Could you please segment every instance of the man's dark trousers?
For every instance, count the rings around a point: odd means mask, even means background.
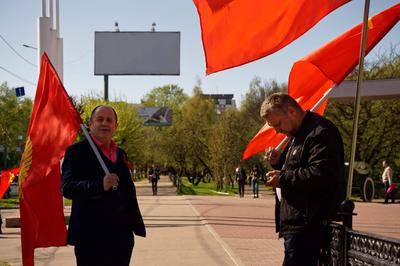
[[[132,231],[120,231],[116,230],[112,232],[100,233],[99,234],[98,238],[102,238],[102,240],[82,241],[82,243],[75,245],[75,253],[77,262],[77,266],[129,266],[134,245],[134,237]]]
[[[285,235],[284,238],[285,256],[283,266],[317,266],[320,253],[320,247],[325,235],[325,230],[322,226],[315,229],[309,230],[309,231]]]

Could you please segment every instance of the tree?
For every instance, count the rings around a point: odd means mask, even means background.
[[[208,146],[212,125],[215,121],[216,115],[214,108],[214,103],[209,99],[202,96],[201,91],[198,87],[195,87],[194,92],[194,96],[187,101],[185,103],[182,110],[182,118],[179,132],[181,133],[180,140],[183,144],[186,152],[185,156],[186,162],[185,168],[190,169],[194,173],[198,172],[199,170],[210,169],[209,162],[209,158],[210,154]]]
[[[2,147],[0,169],[3,169],[18,165],[20,161],[24,139],[29,125],[30,115],[32,108],[32,101],[28,98],[18,98],[16,97],[14,88],[9,88],[5,82],[0,87],[0,144]]]
[[[378,180],[382,169],[381,163],[383,159],[395,162],[393,167],[397,173],[400,169],[400,137],[398,133],[400,130],[400,99],[365,100],[361,100],[360,112],[358,128],[358,134],[355,157],[356,161],[364,161],[368,163],[372,166],[373,170],[372,176]],[[349,160],[352,135],[353,111],[354,102],[342,102],[330,101],[326,109],[326,116],[337,125],[342,135],[344,142],[346,160]],[[399,46],[392,46],[389,52],[378,55],[376,60],[366,63],[365,75],[366,79],[375,79],[400,78],[400,53],[396,47]],[[357,69],[348,76],[348,79],[354,80],[357,76]]]
[[[141,102],[144,106],[149,107],[161,107],[163,106],[171,108],[174,111],[179,111],[184,103],[188,98],[188,97],[184,92],[182,88],[177,85],[173,84],[169,84],[164,86],[155,88],[149,93],[145,95]]]
[[[172,144],[169,140],[175,136],[170,131],[176,131],[174,127],[176,125],[182,111],[182,107],[188,97],[180,87],[174,84],[170,84],[160,87],[156,87],[141,100],[143,106],[150,107],[168,107],[172,110],[173,116],[173,126],[156,127],[150,126],[145,128],[144,133],[146,137],[145,142],[144,160],[149,163],[153,163],[154,162],[160,165],[164,164],[164,165],[172,163],[170,157],[172,153],[168,146]]]
[[[214,175],[217,184],[222,184],[224,180],[228,180],[228,176],[234,175],[234,170],[241,158],[244,147],[246,143],[243,134],[242,122],[238,111],[234,109],[226,109],[218,118],[217,122],[213,125],[209,144],[210,150],[210,165]]]
[[[285,83],[279,84],[274,80],[261,82],[263,81],[259,77],[255,77],[250,83],[249,88],[241,105],[240,110],[242,125],[244,133],[244,138],[246,139],[246,143],[249,143],[250,141],[256,134],[265,123],[265,122],[260,116],[260,110],[262,103],[265,99],[267,97],[273,93],[280,92],[287,92],[287,86]],[[265,161],[262,159],[262,155],[256,155],[246,161],[246,166],[249,166],[256,163],[256,164],[263,165]]]

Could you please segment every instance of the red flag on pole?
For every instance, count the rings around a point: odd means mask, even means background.
[[[14,168],[13,168],[1,171],[0,174],[0,199],[2,198],[4,194],[10,186],[11,184],[14,180],[17,175],[18,175],[19,169],[18,167]]]
[[[34,249],[38,247],[61,246],[66,245],[66,229],[63,210],[62,197],[60,186],[60,161],[67,147],[72,144],[76,137],[81,120],[69,98],[54,68],[51,64],[45,53],[42,58],[38,84],[26,140],[25,149],[21,161],[19,180],[20,194],[21,241],[23,266],[34,266]]]
[[[324,95],[330,88],[341,83],[344,79],[356,66],[359,59],[359,53],[361,41],[362,28],[362,24],[359,24],[302,59],[294,63],[290,74],[288,87],[289,95],[298,100],[301,107],[306,110],[312,108]],[[366,56],[375,46],[390,30],[400,20],[400,3],[391,7],[369,19],[367,36],[366,51]],[[265,125],[248,144],[242,158],[244,160],[264,150],[268,147],[272,147],[276,146],[276,134],[273,129]],[[318,113],[323,114],[327,100],[317,110]]]
[[[259,59],[275,52],[286,46],[306,32],[328,14],[351,0],[321,0],[317,1],[303,0],[193,0],[199,15],[201,27],[203,44],[206,60],[206,73],[209,74],[244,64]]]
[[[289,93],[292,97],[297,98],[303,96],[304,100],[311,98],[319,99],[327,90],[335,84],[340,84],[348,74],[352,71],[359,61],[359,54],[361,42],[362,28],[362,23],[361,23],[326,44],[302,59],[294,63],[289,78]],[[400,19],[400,4],[396,4],[390,8],[385,10],[369,19],[366,44],[366,56],[375,46],[390,30]]]

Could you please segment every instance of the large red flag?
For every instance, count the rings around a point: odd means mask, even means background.
[[[0,174],[0,199],[2,198],[4,194],[7,190],[11,184],[14,180],[17,175],[18,175],[19,169],[18,167],[14,168],[1,171]]]
[[[29,126],[25,148],[21,162],[19,179],[20,195],[21,238],[23,266],[34,266],[34,249],[38,247],[61,246],[66,245],[66,226],[65,226],[61,191],[60,186],[60,161],[67,147],[72,144],[76,137],[81,120],[69,98],[54,68],[51,64],[46,54],[43,54],[38,84]]]
[[[275,52],[286,46],[306,32],[328,14],[351,0],[233,0],[194,0],[200,19],[203,44],[206,60],[206,73],[209,74],[244,64],[259,59]]]
[[[303,96],[304,101],[313,99],[317,99],[312,101],[316,102],[326,91],[335,84],[340,84],[359,62],[359,55],[362,31],[362,23],[361,23],[318,49],[302,59],[294,63],[289,78],[289,93],[292,97],[297,98]],[[367,55],[375,46],[391,29],[400,20],[400,3],[393,6],[368,19],[368,26],[365,55]]]
[[[306,110],[312,108],[324,95],[330,88],[341,83],[348,74],[352,71],[359,61],[359,54],[362,30],[362,24],[359,24],[302,59],[294,63],[290,74],[288,90],[290,95],[294,98],[299,100],[299,104]],[[400,20],[400,5],[399,3],[369,19],[366,46],[366,56],[374,47],[390,30]],[[264,126],[250,142],[245,151],[242,158],[244,160],[259,152],[260,152],[271,146],[276,146],[275,142],[271,140],[274,130]],[[326,104],[326,100],[317,111],[322,114]]]

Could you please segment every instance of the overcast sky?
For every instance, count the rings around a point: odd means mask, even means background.
[[[200,79],[204,93],[217,93],[232,94],[239,103],[248,89],[250,81],[256,76],[264,80],[276,79],[279,83],[286,82],[293,63],[319,47],[362,21],[364,0],[354,0],[330,14],[304,35],[285,48],[270,56],[242,66],[205,76],[205,60],[201,40],[199,20],[195,6],[191,0],[88,0],[84,1],[70,0],[60,0],[60,34],[64,42],[64,85],[68,93],[75,96],[94,94],[103,95],[104,81],[103,76],[94,76],[94,31],[113,31],[116,20],[121,31],[149,31],[153,22],[157,24],[156,31],[181,31],[181,76],[109,76],[109,99],[121,98],[133,103],[139,103],[141,98],[155,87],[171,84],[178,84],[190,96],[198,78]],[[40,15],[40,0],[0,0],[0,79],[0,83],[7,82],[10,87],[24,86],[28,97],[34,98],[38,74],[36,50],[21,46],[25,44],[37,47],[37,20]],[[374,54],[381,53],[400,41],[400,25],[397,24],[366,59],[372,59]],[[400,2],[394,0],[371,0],[370,17]],[[5,42],[5,41],[23,58],[19,57]]]

